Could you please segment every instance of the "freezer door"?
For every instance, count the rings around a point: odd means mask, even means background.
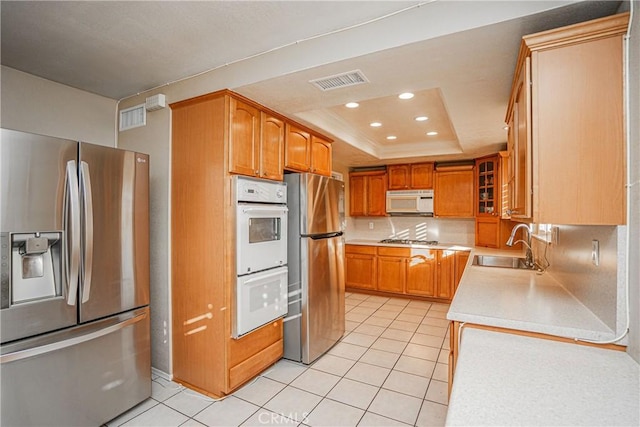
[[[345,306],[344,295],[345,291],[343,262],[344,256],[344,245],[342,237],[316,239],[303,237],[301,258],[302,262],[302,306],[301,329],[302,362],[308,364],[314,361],[334,345],[343,335],[345,331]]]
[[[147,155],[100,146],[80,143],[80,194],[84,213],[83,230],[83,269],[80,275],[80,323],[85,322],[149,304],[149,201],[148,197],[149,179],[149,160]]]
[[[99,426],[116,417],[149,397],[151,393],[150,340],[149,308],[139,310],[96,322],[2,347],[0,358],[1,401],[0,426]]]
[[[341,214],[344,213],[343,201],[344,183],[335,179],[323,176],[312,174],[300,174],[302,189],[300,196],[301,229],[300,234],[305,235],[316,235],[343,231],[343,226]]]
[[[73,233],[72,224],[79,226],[79,211],[77,181],[77,154],[78,146],[76,142],[15,131],[2,129],[0,141],[0,277],[0,328],[0,335],[3,343],[63,328],[77,323],[76,293],[80,250],[78,232]],[[27,244],[29,240],[43,244],[34,254],[28,254]],[[75,254],[72,266],[65,254]]]

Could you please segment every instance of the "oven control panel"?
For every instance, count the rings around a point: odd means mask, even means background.
[[[287,204],[287,198],[286,183],[241,176],[233,176],[235,195],[235,202],[245,202],[283,204]]]

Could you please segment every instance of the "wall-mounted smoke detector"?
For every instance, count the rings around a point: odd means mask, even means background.
[[[121,110],[120,109],[119,116],[119,130],[122,131],[146,125],[146,115],[145,104],[141,104],[136,106]]]
[[[356,70],[348,72],[334,75],[309,81],[309,82],[323,91],[326,91],[366,83],[368,83],[368,80],[360,70]]]

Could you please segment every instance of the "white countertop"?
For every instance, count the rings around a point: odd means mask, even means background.
[[[603,349],[471,328],[463,328],[459,356],[446,422],[448,426],[493,425],[596,425],[603,426],[626,425],[640,426],[639,365],[625,352]]]
[[[471,256],[446,318],[452,320],[548,334],[571,338],[594,340],[608,340],[615,337],[615,331],[612,330],[550,275],[527,270],[480,266],[473,265]],[[472,255],[480,253],[491,254],[491,250],[475,250]]]

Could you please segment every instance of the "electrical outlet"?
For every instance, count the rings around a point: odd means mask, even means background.
[[[592,240],[592,254],[591,256],[592,262],[595,266],[599,266],[599,241],[597,240]]]
[[[369,222],[369,229],[372,230],[374,229],[374,224],[373,222]]]

